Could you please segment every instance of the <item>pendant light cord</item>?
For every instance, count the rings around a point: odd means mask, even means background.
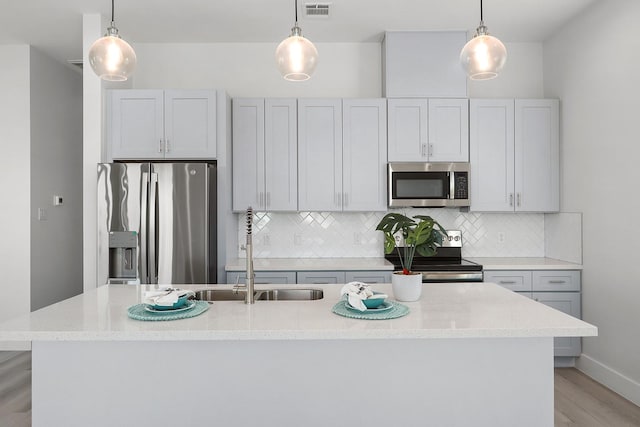
[[[483,21],[483,0],[480,0],[481,10],[481,21]]]
[[[297,0],[295,0],[295,25],[297,28],[298,22],[298,17],[297,8],[298,10],[297,5]]]
[[[112,0],[111,16],[112,16],[111,22],[113,23],[114,21],[114,4],[115,0]]]

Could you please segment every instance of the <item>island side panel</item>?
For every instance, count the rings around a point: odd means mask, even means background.
[[[475,338],[471,339],[387,340],[342,340],[135,342],[33,342],[33,426],[96,426],[131,425],[164,425],[170,419],[184,426],[218,425],[231,426],[325,426],[329,425],[410,426],[438,425],[457,426],[553,426],[553,338]]]

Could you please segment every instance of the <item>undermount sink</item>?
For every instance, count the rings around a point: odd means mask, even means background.
[[[276,288],[272,289],[256,290],[254,293],[256,301],[305,301],[318,300],[323,298],[323,290],[312,288],[301,288],[297,289],[285,288]],[[245,297],[244,292],[239,292],[232,289],[207,289],[203,290],[199,290],[195,292],[195,299],[203,301],[244,301]]]

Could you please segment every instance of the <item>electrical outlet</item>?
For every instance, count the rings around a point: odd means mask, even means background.
[[[38,208],[37,213],[37,218],[39,221],[43,221],[47,220],[47,211],[43,208]]]
[[[504,243],[506,239],[505,233],[503,232],[498,232],[498,243]]]

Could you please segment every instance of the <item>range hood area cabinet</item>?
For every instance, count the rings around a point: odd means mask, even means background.
[[[107,160],[203,159],[216,159],[216,90],[149,90],[115,89],[107,91]]]
[[[299,211],[387,211],[386,190],[387,140],[386,117],[386,103],[384,99],[298,99],[298,172],[299,176],[298,201]]]
[[[298,207],[297,174],[297,100],[293,98],[234,98],[232,102],[233,132],[232,164],[233,184],[233,211],[240,212],[245,211],[248,206],[260,211],[296,211]]]
[[[385,35],[382,45],[382,58],[383,96],[388,98],[429,97],[442,97],[467,98],[467,77],[460,65],[459,55],[467,40],[467,31],[388,31]]]
[[[431,162],[469,162],[469,99],[435,99],[413,98],[411,99],[388,99],[388,160],[402,162],[420,161]]]
[[[470,179],[471,211],[488,212],[559,212],[559,100],[553,99],[470,99],[470,163],[471,175]]]

